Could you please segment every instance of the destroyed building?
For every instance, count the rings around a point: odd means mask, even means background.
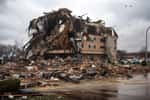
[[[89,17],[85,19],[82,18],[82,16],[78,16],[78,17],[71,15],[72,10],[71,12],[69,9],[65,8],[60,8],[59,10],[51,12],[45,13],[44,14],[44,15],[34,19],[30,21],[30,23],[28,29],[28,34],[30,38],[30,40],[26,43],[24,47],[25,55],[26,58],[35,58],[48,56],[59,55],[73,55],[77,54],[84,55],[83,57],[88,57],[93,56],[104,60],[108,60],[113,63],[116,59],[116,55],[117,41],[118,36],[114,28],[105,26],[105,22],[102,20],[95,21],[91,21]]]

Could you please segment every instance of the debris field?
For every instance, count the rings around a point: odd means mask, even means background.
[[[19,59],[13,62],[8,62],[4,65],[0,65],[0,80],[4,80],[6,79],[13,78],[21,80],[21,88],[52,86],[59,86],[62,82],[66,82],[79,83],[83,80],[93,80],[111,78],[132,78],[133,73],[136,73],[149,71],[149,69],[145,68],[138,67],[134,65],[120,65],[115,63],[117,59],[116,58],[117,41],[118,35],[112,27],[106,27],[104,20],[93,21],[88,17],[85,19],[83,19],[83,16],[72,16],[70,10],[66,8],[60,8],[59,10],[51,12],[46,13],[42,16],[35,18],[31,20],[28,28],[28,34],[30,38],[28,42],[24,45],[23,49],[25,53],[20,55]]]

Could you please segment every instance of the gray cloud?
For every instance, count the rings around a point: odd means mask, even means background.
[[[150,25],[150,15],[149,11],[150,7],[150,1],[148,0],[75,0],[64,0],[66,1],[58,0],[7,0],[0,0],[0,43],[12,44],[12,42],[16,40],[21,41],[23,40],[25,42],[28,38],[26,33],[26,29],[28,25],[29,21],[35,17],[42,15],[43,12],[47,12],[62,7],[66,7],[72,10],[74,15],[81,15],[88,12],[88,16],[92,18],[93,20],[98,19],[102,19],[106,21],[107,26],[111,26],[115,27],[116,30],[119,35],[118,45],[118,49],[122,49],[130,51],[137,51],[141,49],[145,44],[144,45],[145,35],[145,31],[148,25]],[[149,41],[150,39],[150,34],[149,36]],[[149,49],[150,51],[150,46]]]
[[[8,1],[6,0],[0,0],[0,5],[6,5],[4,4]]]
[[[0,0],[0,13],[3,13],[5,11],[6,7],[7,0]]]

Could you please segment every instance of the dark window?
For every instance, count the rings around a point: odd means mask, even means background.
[[[81,48],[84,48],[84,44],[80,45],[83,47]]]
[[[100,46],[100,48],[105,48],[105,46]]]
[[[96,48],[95,44],[93,47]]]
[[[105,38],[101,38],[100,41],[101,42],[105,42]]]
[[[97,33],[96,32],[96,27],[94,26],[88,26],[88,30],[87,28],[88,33],[93,34]]]
[[[114,49],[117,49],[117,46],[115,45]]]
[[[91,45],[87,46],[90,48],[91,48]]]

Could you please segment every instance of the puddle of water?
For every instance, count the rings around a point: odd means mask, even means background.
[[[145,75],[142,74],[138,75],[134,75],[134,76],[133,78],[129,80],[129,83],[125,84],[122,83],[118,85],[118,94],[117,99],[120,100],[150,100],[150,73],[149,73]],[[130,84],[130,82],[131,80],[132,84]]]
[[[144,75],[142,74],[132,76],[134,77],[130,80],[135,80],[144,81],[142,80],[150,81],[150,73],[145,74]]]

